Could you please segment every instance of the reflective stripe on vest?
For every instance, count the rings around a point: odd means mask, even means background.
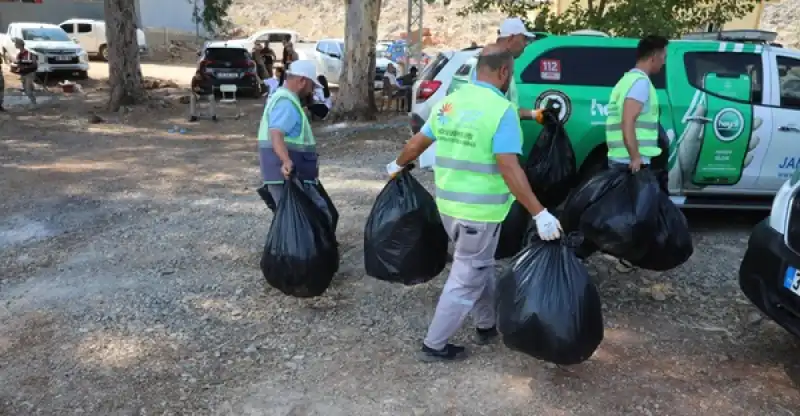
[[[640,154],[644,156],[653,157],[658,156],[662,150],[658,147],[659,119],[659,105],[657,92],[647,76],[643,73],[638,71],[628,71],[613,88],[608,105],[608,114],[606,122],[606,138],[608,149],[608,156],[615,158],[628,158],[629,154],[625,146],[622,128],[622,111],[627,94],[633,85],[640,79],[644,79],[648,81],[650,91],[648,104],[649,108],[647,112],[639,115],[634,126]]]
[[[468,84],[444,99],[433,108],[428,121],[436,139],[436,159],[434,167],[437,205],[441,213],[455,218],[479,222],[499,223],[504,220],[514,200],[499,170],[492,148],[492,140],[501,119],[507,110],[513,107],[507,99],[487,87]]]

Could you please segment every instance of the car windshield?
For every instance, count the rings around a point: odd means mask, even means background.
[[[208,48],[205,53],[205,57],[209,60],[220,61],[238,61],[250,59],[247,53],[244,49],[234,48]]]
[[[71,41],[65,32],[59,28],[31,28],[29,29],[22,29],[23,40],[30,41],[64,41],[68,42]]]

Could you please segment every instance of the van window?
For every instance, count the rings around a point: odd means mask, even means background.
[[[474,65],[476,64],[477,60],[477,58],[473,57],[469,59],[468,59],[465,64],[462,65],[455,73],[455,75],[460,76],[466,76],[470,74]]]
[[[780,89],[780,108],[800,109],[800,60],[786,57],[778,56],[777,60]]]
[[[592,86],[613,87],[625,73],[635,66],[636,60],[636,48],[588,47],[563,47],[550,50],[542,54],[532,61],[521,73],[522,82],[528,84],[560,84],[584,86]],[[541,64],[543,60],[554,60],[559,61],[560,79],[553,79],[549,77],[542,78]],[[658,74],[651,77],[654,87],[658,89],[664,89],[666,67]]]
[[[439,53],[436,58],[429,63],[423,70],[420,76],[420,80],[434,80],[440,71],[446,66],[449,61],[449,59],[445,54]]]
[[[79,24],[77,25],[78,31],[78,33],[90,33],[92,30],[92,25],[90,24]]]
[[[761,55],[753,53],[713,52],[687,52],[684,57],[685,70],[689,83],[696,88],[710,94],[734,101],[743,101],[737,99],[722,96],[713,91],[706,90],[703,86],[703,80],[708,73],[713,73],[729,75],[750,75],[752,82],[750,100],[745,102],[761,104],[763,92],[763,72]]]
[[[71,24],[64,24],[60,26],[66,33],[71,34],[74,32],[74,25],[70,23]]]

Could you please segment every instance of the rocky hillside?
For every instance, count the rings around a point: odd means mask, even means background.
[[[789,47],[800,49],[800,0],[784,0],[775,4],[768,4],[764,10],[761,21],[761,29],[775,31],[779,33],[778,41]]]
[[[325,37],[344,37],[344,3],[340,0],[235,0],[230,12],[232,23],[248,32],[268,27],[283,28],[297,30],[304,38],[313,40]],[[456,11],[468,4],[468,0],[453,0],[449,7],[443,7],[441,0],[432,5],[425,5],[424,26],[430,29],[434,38],[439,39],[441,48],[450,47],[455,48],[468,46],[472,41],[483,43],[494,39],[497,26],[504,16],[498,13],[488,13],[480,16],[460,17],[456,16]],[[800,48],[800,0],[783,0],[777,3],[767,5],[763,14],[761,24],[762,29],[777,31],[780,35],[779,40],[789,47]],[[383,6],[379,28],[379,38],[387,38],[406,30],[407,10],[407,0],[383,0]]]
[[[299,32],[303,38],[312,40],[327,37],[344,37],[344,3],[340,0],[235,0],[229,13],[233,24],[244,29],[248,32],[268,27],[293,29]],[[424,12],[424,26],[431,29],[432,37],[439,39],[441,47],[466,47],[473,41],[480,43],[495,39],[498,24],[504,16],[498,13],[489,13],[479,16],[457,17],[455,12],[469,2],[465,0],[453,0],[450,6],[445,7],[440,4],[426,5]],[[407,0],[383,0],[379,30],[379,39],[387,38],[406,30],[407,14]]]

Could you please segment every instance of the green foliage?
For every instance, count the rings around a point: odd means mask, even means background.
[[[535,30],[561,34],[582,29],[591,29],[603,31],[616,36],[637,37],[653,34],[674,38],[710,24],[719,27],[723,24],[752,12],[758,0],[589,0],[584,3],[577,0],[573,0],[567,10],[560,14],[555,13],[549,5],[529,0],[518,1],[500,0],[472,0],[471,4],[457,13],[461,15],[472,13],[479,13],[492,9],[496,9],[508,15],[521,17]],[[532,20],[528,16],[535,16]]]
[[[227,26],[227,22],[228,10],[234,0],[204,0],[205,6],[204,8],[199,7],[194,17],[195,22],[201,23],[206,30],[211,33],[216,33]]]

